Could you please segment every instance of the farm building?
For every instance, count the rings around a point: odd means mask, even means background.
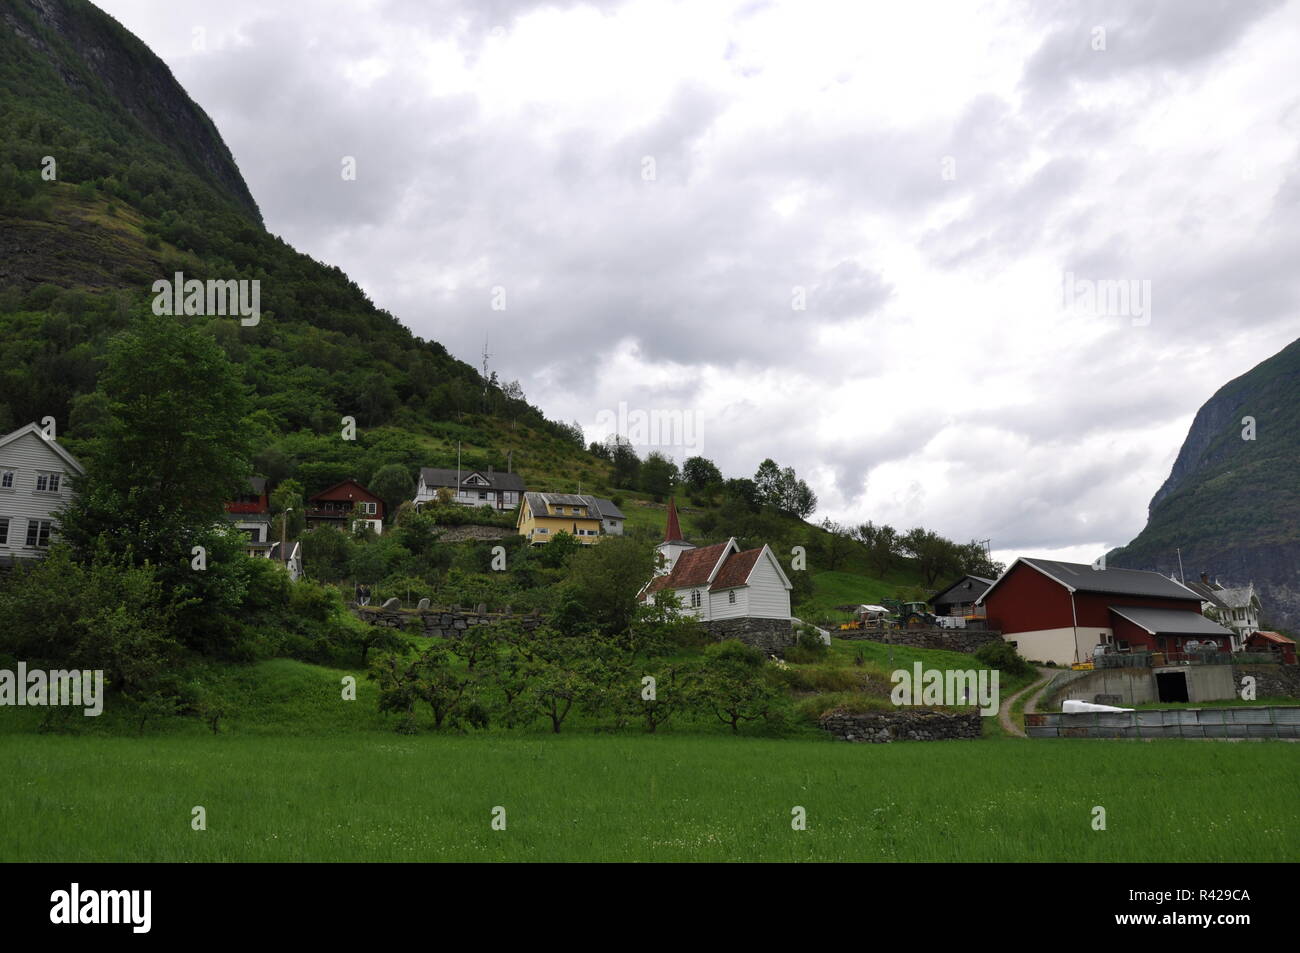
[[[977,604],[978,599],[993,584],[994,580],[972,575],[964,575],[934,596],[930,601],[934,615],[959,617],[982,616],[984,612],[983,607]]]
[[[1295,640],[1276,632],[1259,630],[1250,635],[1246,641],[1246,650],[1254,652],[1270,652],[1277,656],[1279,661],[1285,664],[1296,664],[1297,658]]]
[[[1202,615],[1202,595],[1156,572],[1111,568],[1102,569],[1084,564],[1020,557],[978,599],[985,608],[990,627],[999,629],[1006,640],[1016,642],[1021,655],[1031,659],[1064,663],[1091,660],[1098,645],[1110,652],[1151,651],[1174,655],[1214,642],[1223,651],[1231,651],[1233,633]]]

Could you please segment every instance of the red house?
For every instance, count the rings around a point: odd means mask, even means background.
[[[232,501],[225,502],[225,508],[228,513],[241,514],[261,514],[269,512],[269,501],[267,491],[267,479],[260,477],[250,477],[247,482],[248,486],[246,491],[238,496]]]
[[[1271,652],[1277,655],[1280,662],[1284,664],[1296,664],[1297,660],[1296,647],[1296,641],[1277,632],[1260,630],[1247,637],[1246,644],[1248,650],[1259,652]]]
[[[1232,632],[1201,615],[1201,595],[1160,573],[1116,568],[1098,569],[1086,564],[1019,557],[977,601],[986,608],[990,628],[1001,630],[1004,639],[1015,642],[1022,657],[1061,664],[1092,660],[1096,646],[1103,645],[1110,652],[1146,651],[1172,653],[1189,651],[1189,641],[1203,649],[1207,643],[1217,644],[1221,651],[1231,651]]]
[[[349,479],[309,498],[306,505],[306,524],[309,528],[323,525],[334,526],[346,532],[351,532],[359,522],[367,524],[377,533],[381,533],[385,511],[384,502],[356,481]]]

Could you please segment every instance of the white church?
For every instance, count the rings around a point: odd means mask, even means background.
[[[642,603],[652,604],[660,592],[673,591],[685,612],[710,625],[719,637],[761,642],[765,649],[782,648],[791,642],[791,583],[769,546],[741,551],[734,537],[725,542],[698,548],[682,537],[675,502],[670,500],[666,536],[657,548],[659,564],[655,576],[641,592]],[[757,640],[748,637],[760,629],[766,636]],[[780,644],[769,645],[773,637]]]

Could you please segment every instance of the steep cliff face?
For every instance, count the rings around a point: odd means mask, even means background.
[[[1225,584],[1239,585],[1253,581],[1261,588],[1266,622],[1273,626],[1300,631],[1300,340],[1223,387],[1198,411],[1169,476],[1150,502],[1148,526],[1128,545],[1108,554],[1113,565],[1178,573],[1180,549],[1183,569],[1189,579],[1205,571]]]
[[[21,77],[30,89],[9,91],[34,95],[43,84],[43,96],[65,98],[48,86],[59,83],[79,103],[96,111],[100,123],[109,118],[126,133],[150,137],[180,159],[183,164],[228,197],[253,220],[261,225],[260,212],[226,145],[206,113],[192,101],[159,58],[108,15],[85,0],[0,0],[0,33],[11,33],[2,46],[10,67],[9,77]]]

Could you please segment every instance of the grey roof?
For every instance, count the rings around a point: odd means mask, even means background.
[[[1204,602],[1208,602],[1220,608],[1228,608],[1228,604],[1220,597],[1221,589],[1217,589],[1203,583],[1193,581],[1186,585],[1200,596]]]
[[[930,600],[931,604],[947,604],[965,602],[973,602],[977,599],[993,584],[994,580],[967,574],[958,579],[946,588],[938,593]],[[942,598],[951,594],[951,598]]]
[[[1232,631],[1193,611],[1121,606],[1110,606],[1111,611],[1127,619],[1152,634],[1232,636]]]
[[[471,475],[476,473],[484,478],[492,489],[521,492],[525,490],[524,479],[518,474],[513,473],[468,469],[462,469],[458,472],[461,483]],[[457,480],[458,473],[457,469],[437,468],[421,468],[420,473],[425,485],[431,487],[459,487]]]
[[[1201,601],[1201,596],[1187,587],[1156,572],[1117,568],[1095,569],[1092,565],[1035,558],[1019,557],[997,581],[980,597],[982,601],[1009,576],[1018,564],[1026,564],[1073,590],[1106,594],[1140,596]]]
[[[583,498],[602,518],[621,519],[626,519],[625,515],[612,501],[605,499],[592,496],[584,496]]]
[[[1217,592],[1217,596],[1228,608],[1249,608],[1256,597],[1253,585],[1242,587],[1222,588]]]

